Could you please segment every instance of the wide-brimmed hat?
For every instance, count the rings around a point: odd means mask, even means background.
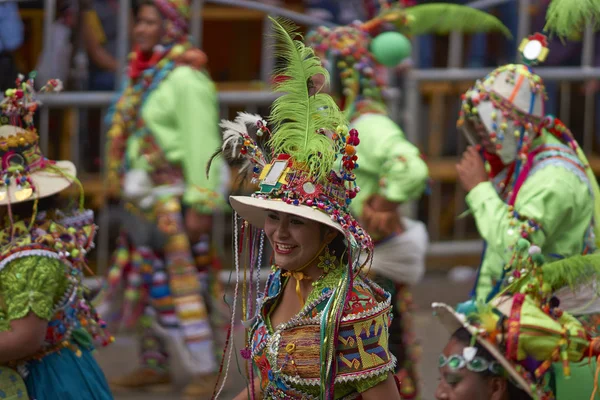
[[[329,215],[317,209],[305,205],[291,206],[287,203],[281,200],[260,198],[245,196],[231,196],[230,199],[232,206],[241,217],[253,225],[259,228],[263,228],[265,220],[265,212],[272,211],[284,213],[296,216],[317,222],[334,229],[345,235],[346,233],[340,224],[333,221]]]
[[[406,7],[397,1],[380,1],[377,15],[365,22],[356,21],[344,26],[331,27],[321,26],[309,32],[306,37],[306,43],[312,47],[330,72],[336,71],[342,87],[333,89],[344,97],[345,111],[351,121],[363,112],[386,114],[387,112],[383,103],[383,90],[387,83],[387,74],[381,69],[397,67],[410,57],[412,48],[409,36],[421,34],[446,33],[450,31],[458,31],[468,33],[492,31],[500,31],[510,37],[510,32],[497,18],[483,11],[462,5],[442,3],[422,4]]]
[[[269,124],[273,129],[267,129],[267,122],[257,115],[240,112],[234,121],[222,121],[223,135],[223,145],[221,151],[226,157],[243,161],[242,174],[251,170],[253,184],[257,184],[258,190],[250,196],[231,196],[231,205],[242,218],[256,227],[263,228],[267,210],[271,210],[294,215],[317,222],[337,230],[348,239],[350,247],[371,252],[373,244],[369,236],[350,213],[349,205],[360,189],[355,182],[354,170],[357,166],[356,146],[360,143],[357,130],[348,128],[345,118],[332,98],[324,93],[310,94],[307,84],[308,78],[318,74],[328,75],[313,51],[297,40],[295,31],[285,22],[273,20],[277,41],[282,43],[278,53],[286,62],[284,67],[276,71],[276,75],[289,77],[276,83],[275,91],[284,94],[273,103]]]
[[[76,169],[73,163],[69,161],[53,161],[48,159],[42,154],[39,144],[39,137],[33,122],[33,116],[39,104],[35,97],[33,82],[34,74],[27,81],[20,75],[16,81],[16,89],[10,89],[5,92],[6,96],[0,103],[0,205],[13,204],[48,197],[60,192],[70,186],[76,179]],[[39,91],[45,92],[61,90],[62,86],[61,82],[57,80],[52,80]]]
[[[544,400],[554,398],[547,390],[546,374],[555,362],[562,362],[565,377],[570,375],[569,362],[579,362],[585,357],[598,356],[600,342],[592,339],[591,335],[577,318],[560,308],[560,301],[552,294],[563,286],[574,288],[583,283],[598,282],[600,267],[598,254],[575,256],[545,264],[538,247],[530,245],[525,239],[521,239],[510,264],[506,266],[510,271],[503,292],[485,304],[479,303],[462,304],[457,310],[445,303],[432,303],[434,313],[450,334],[464,327],[502,366],[514,382],[534,399]]]
[[[39,138],[36,132],[28,131],[12,125],[0,126],[0,158],[1,162],[0,173],[3,179],[0,183],[0,205],[14,204],[26,201],[48,197],[60,192],[69,187],[76,178],[76,168],[71,161],[54,161],[46,159],[41,153],[39,146]]]
[[[588,353],[590,342],[581,323],[574,317],[565,312],[558,317],[550,316],[539,307],[531,297],[523,294],[499,297],[491,302],[485,316],[476,314],[468,316],[459,313],[447,304],[433,302],[432,307],[436,315],[451,335],[460,328],[465,328],[500,364],[518,386],[535,399],[546,399],[548,394],[546,390],[545,372],[557,361],[578,362]],[[527,364],[534,360],[535,370]],[[548,361],[544,369],[544,361]],[[489,321],[496,321],[495,325]]]

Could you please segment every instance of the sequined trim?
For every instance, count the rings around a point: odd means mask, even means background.
[[[49,250],[39,249],[25,249],[27,250],[22,250],[12,254],[6,257],[0,261],[0,271],[4,269],[9,263],[17,259],[30,256],[38,256],[51,258],[55,259],[59,259],[61,258],[57,252]]]

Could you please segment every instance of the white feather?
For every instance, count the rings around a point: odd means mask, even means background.
[[[234,121],[226,120],[221,120],[219,125],[222,129],[223,142],[222,147],[223,153],[229,154],[231,158],[243,158],[243,163],[238,171],[240,175],[247,174],[253,163],[263,168],[267,161],[262,156],[260,160],[249,157],[240,157],[239,149],[245,139],[252,135],[247,131],[250,126],[254,127],[258,126],[259,121],[266,126],[266,123],[260,115],[243,112],[239,112]]]
[[[237,123],[233,121],[225,120],[221,120],[220,126],[223,130],[222,134],[223,138],[222,151],[225,152],[230,151],[232,156],[236,159],[239,155],[238,152],[238,148],[240,144],[240,139],[243,140],[243,134],[247,134],[247,129],[245,125]]]
[[[236,121],[225,120],[221,120],[220,124],[219,124],[221,128],[225,130],[229,129],[237,131],[241,133],[246,133],[247,131],[247,127],[243,124],[240,123]]]
[[[257,121],[261,121],[266,125],[263,118],[259,115],[255,114],[251,114],[246,112],[238,112],[238,114],[235,119],[235,123],[236,122],[246,125],[245,126],[251,125],[249,126],[257,126]]]

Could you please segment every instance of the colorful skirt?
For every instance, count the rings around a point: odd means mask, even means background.
[[[159,200],[150,214],[141,214],[144,223],[159,231],[155,237],[163,236],[161,248],[154,248],[148,245],[142,245],[125,229],[121,235],[110,272],[103,302],[110,305],[101,308],[108,309],[108,314],[104,314],[109,323],[119,320],[120,328],[132,329],[138,327],[141,321],[145,331],[149,326],[147,322],[149,315],[160,329],[159,335],[175,344],[178,348],[185,347],[191,357],[190,364],[195,364],[194,373],[213,372],[216,368],[213,327],[210,318],[211,312],[211,300],[222,299],[218,278],[220,265],[208,238],[191,246],[183,222],[180,199],[172,197]],[[149,242],[160,243],[161,239]]]

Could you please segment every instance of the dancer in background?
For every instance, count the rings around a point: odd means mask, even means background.
[[[83,192],[76,176],[76,167],[69,161],[50,161],[41,153],[38,134],[33,124],[34,113],[37,108],[32,77],[25,81],[17,79],[17,89],[9,89],[0,104],[0,156],[2,160],[0,194],[0,299],[0,398],[43,400],[112,400],[112,396],[104,376],[91,353],[95,344],[106,345],[113,340],[104,330],[104,323],[85,299],[82,279],[87,268],[86,252],[93,247],[96,229],[92,210],[83,210]],[[80,188],[80,200],[74,208],[64,209],[59,208],[59,193],[76,183]],[[40,91],[59,91],[63,83],[57,80],[52,80]]]
[[[308,34],[307,41],[315,50],[332,76],[331,85],[326,88],[323,75],[311,77],[312,92],[328,91],[339,101],[352,127],[361,132],[360,146],[355,156],[361,159],[355,173],[362,187],[350,207],[352,213],[372,236],[376,247],[372,269],[375,281],[392,294],[394,307],[389,349],[398,358],[397,373],[402,383],[402,398],[412,399],[418,396],[417,362],[419,352],[412,324],[412,299],[410,287],[420,281],[425,271],[425,258],[429,236],[423,223],[401,215],[400,205],[420,198],[426,189],[428,178],[428,168],[416,146],[407,139],[402,130],[390,116],[384,100],[386,77],[411,54],[410,42],[402,33],[434,31],[441,26],[420,27],[435,16],[442,26],[447,26],[444,15],[451,16],[456,30],[461,30],[460,22],[466,15],[488,21],[488,25],[483,24],[480,29],[503,28],[502,24],[485,13],[455,5],[437,4],[404,8],[382,0],[379,14],[367,22],[357,22],[333,29],[321,27]]]
[[[184,0],[148,0],[139,6],[134,32],[135,47],[130,59],[126,88],[114,106],[108,133],[107,162],[110,195],[121,199],[124,209],[122,216],[123,230],[109,275],[109,285],[104,305],[116,305],[124,293],[123,304],[118,313],[109,315],[127,327],[137,326],[140,332],[140,367],[126,376],[111,380],[114,389],[170,390],[172,379],[168,366],[168,348],[176,349],[194,378],[183,394],[190,398],[202,398],[212,391],[217,367],[213,331],[209,319],[209,291],[216,287],[208,281],[217,264],[210,237],[213,214],[225,206],[220,191],[221,170],[218,165],[206,178],[205,166],[213,150],[221,144],[218,128],[218,107],[215,86],[205,71],[206,56],[191,45],[188,36],[189,4]]]
[[[465,152],[457,168],[460,183],[467,192],[467,203],[486,245],[476,284],[472,294],[474,300],[486,302],[502,289],[509,275],[508,265],[515,245],[520,238],[525,238],[540,247],[545,258],[550,261],[580,254],[590,253],[596,250],[599,229],[597,223],[600,213],[598,185],[586,158],[566,126],[558,119],[544,112],[544,86],[541,78],[533,72],[531,65],[543,60],[548,51],[544,35],[536,34],[524,40],[521,46],[525,64],[502,66],[477,83],[463,95],[463,103],[458,124],[473,145]],[[564,309],[582,314],[594,314],[600,311],[600,305],[591,286],[576,293],[567,289],[559,294]]]

